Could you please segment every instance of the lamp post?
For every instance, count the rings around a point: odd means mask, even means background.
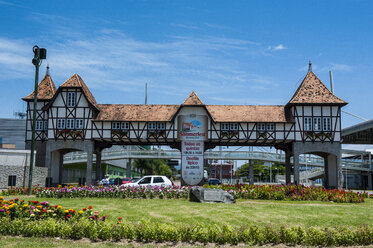
[[[47,50],[44,48],[40,48],[36,45],[33,47],[34,57],[32,60],[32,62],[35,67],[35,76],[34,97],[33,114],[32,125],[32,129],[31,148],[30,161],[29,180],[29,184],[28,195],[31,195],[32,181],[32,176],[34,164],[34,160],[35,140],[35,134],[37,103],[38,84],[39,78],[38,80],[39,74],[39,68],[43,59],[46,59],[46,54]]]

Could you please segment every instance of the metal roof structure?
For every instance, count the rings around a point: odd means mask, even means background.
[[[368,120],[370,121],[363,122],[346,128],[342,129],[342,133],[341,133],[343,141],[343,144],[373,144],[373,120]]]

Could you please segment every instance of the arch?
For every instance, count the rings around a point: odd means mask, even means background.
[[[302,154],[314,154],[320,156],[324,158],[324,187],[329,188],[341,188],[342,184],[342,177],[341,154],[341,144],[337,143],[303,142],[294,142],[293,145],[294,167],[294,179],[295,183],[299,183],[300,176],[299,173],[299,156]]]
[[[82,151],[87,152],[87,158],[86,181],[88,184],[92,183],[92,166],[94,147],[94,141],[59,141],[61,140],[53,141],[49,140],[46,146],[46,154],[45,165],[49,168],[48,172],[48,176],[52,181],[52,185],[62,184],[63,180],[63,155],[70,152],[75,151]]]

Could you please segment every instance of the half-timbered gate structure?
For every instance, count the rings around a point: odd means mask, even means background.
[[[331,92],[312,71],[310,66],[309,71],[293,96],[286,105],[267,106],[239,105],[207,105],[202,102],[195,92],[191,93],[181,105],[98,104],[85,83],[79,75],[75,74],[56,89],[51,77],[48,72],[39,84],[36,127],[36,165],[47,167],[54,184],[62,183],[63,154],[73,151],[83,151],[88,152],[86,182],[92,183],[92,164],[93,154],[96,154],[96,179],[101,179],[101,150],[112,145],[166,145],[182,150],[183,176],[184,180],[194,185],[202,176],[196,175],[199,171],[200,159],[203,159],[203,151],[218,146],[271,146],[286,152],[286,182],[290,183],[292,166],[289,159],[293,156],[294,183],[299,183],[299,155],[304,153],[315,154],[324,158],[325,170],[324,185],[329,188],[341,187],[342,174],[341,165],[341,107],[347,104]],[[31,146],[32,102],[34,92],[22,99],[27,102],[27,117],[26,146]]]

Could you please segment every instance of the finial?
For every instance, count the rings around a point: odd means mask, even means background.
[[[50,71],[49,68],[50,70],[49,64],[47,64],[46,71],[46,75],[50,75]]]
[[[308,72],[312,72],[312,64],[310,59],[309,61],[309,65]]]

